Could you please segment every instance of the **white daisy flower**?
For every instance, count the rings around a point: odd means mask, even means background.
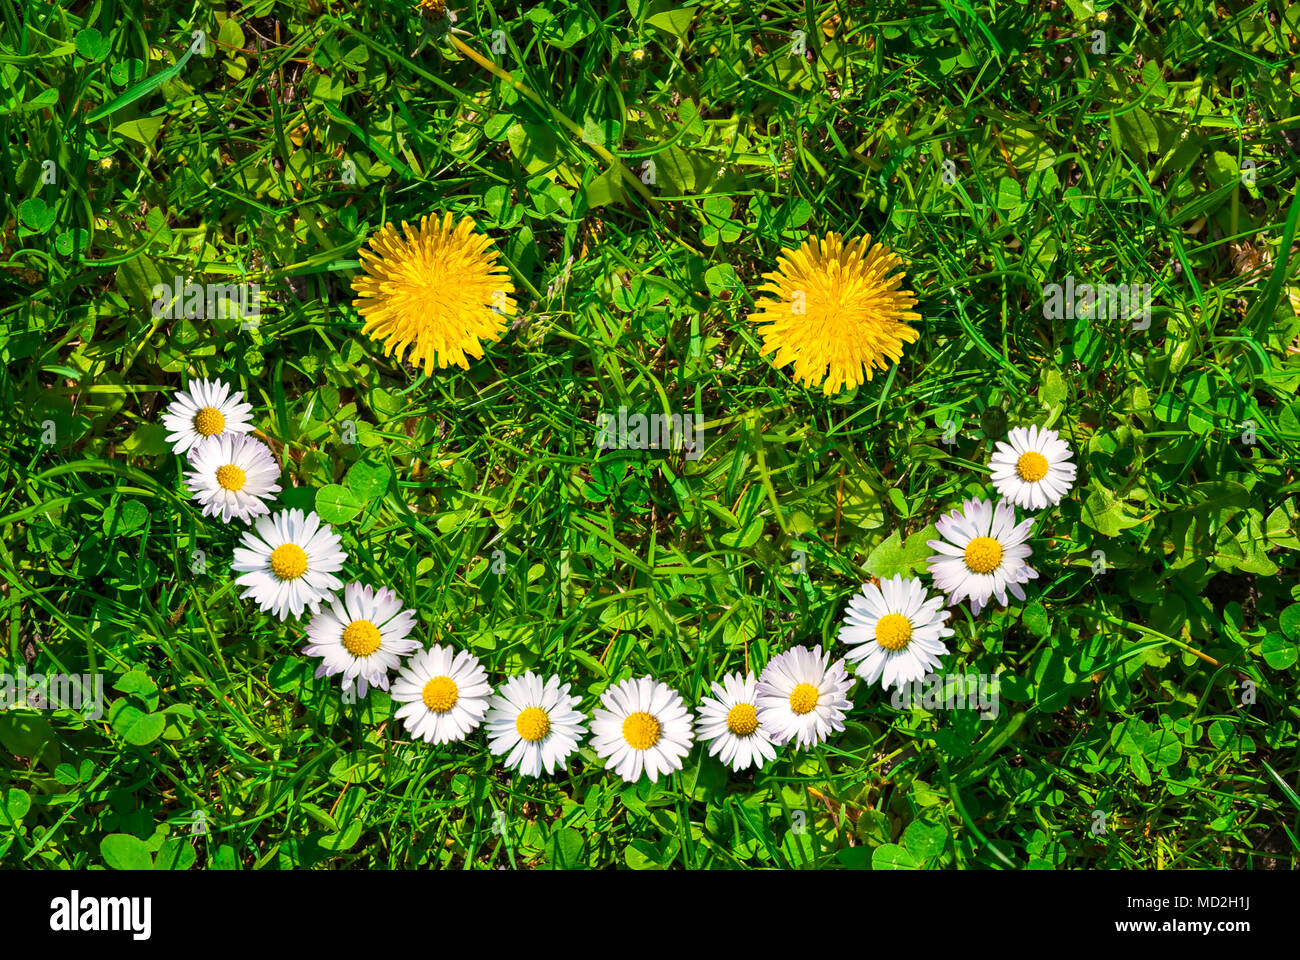
[[[205,438],[227,434],[246,434],[252,429],[251,419],[252,405],[243,401],[242,391],[231,393],[229,385],[220,380],[190,381],[187,390],[179,392],[164,413],[162,419],[164,427],[171,431],[166,437],[167,442],[172,443],[174,454],[183,454]]]
[[[943,623],[951,615],[944,607],[945,597],[941,594],[928,598],[922,580],[897,575],[876,585],[868,582],[850,600],[838,636],[839,640],[851,648],[845,659],[850,662],[860,661],[856,673],[871,685],[880,679],[884,688],[894,685],[901,689],[903,685],[922,678],[941,663],[940,657],[949,653],[942,640],[955,632]]]
[[[604,692],[601,701],[605,709],[595,709],[592,727],[592,745],[599,756],[606,759],[606,768],[615,770],[627,783],[636,782],[644,771],[654,783],[661,774],[681,769],[683,759],[690,751],[694,737],[691,715],[682,698],[675,690],[648,677],[622,681]]]
[[[394,590],[382,588],[377,592],[371,586],[353,582],[346,585],[342,597],[336,596],[308,622],[306,631],[311,643],[301,651],[306,655],[320,657],[322,661],[316,672],[317,677],[342,674],[342,690],[349,691],[355,687],[357,697],[365,697],[370,687],[387,690],[389,686],[388,673],[400,665],[402,658],[419,648],[420,641],[408,637],[417,619],[413,610],[403,608]]]
[[[800,747],[811,748],[835,731],[843,730],[845,713],[851,706],[847,692],[853,681],[842,659],[831,665],[829,651],[820,655],[806,646],[799,646],[778,655],[771,660],[761,674],[756,687],[756,701],[760,726],[775,744],[781,745],[794,740]]]
[[[928,546],[940,552],[928,558],[928,567],[936,586],[947,594],[951,604],[969,596],[972,613],[977,615],[994,595],[1006,607],[1008,590],[1018,601],[1026,597],[1021,585],[1039,574],[1025,562],[1032,550],[1025,542],[1032,530],[1033,518],[1015,525],[1013,504],[1003,498],[995,504],[978,499],[964,501],[963,510],[956,510],[936,520],[936,526],[943,540],[927,540]]]
[[[1037,510],[1057,505],[1073,485],[1077,473],[1070,448],[1055,431],[1041,428],[1035,425],[1028,428],[1018,427],[1011,430],[1006,442],[998,441],[989,462],[994,484],[999,494],[1022,508]]]
[[[701,698],[697,731],[701,740],[710,743],[709,754],[717,757],[736,772],[756,765],[760,770],[764,763],[775,758],[776,752],[770,738],[759,725],[756,702],[758,678],[751,674],[747,676],[735,672],[724,677],[721,683],[715,681],[712,685],[715,698]]]
[[[567,757],[577,750],[579,740],[586,732],[583,713],[578,710],[579,697],[570,695],[570,684],[564,684],[555,676],[545,679],[528,670],[524,675],[508,678],[492,698],[486,716],[490,752],[495,755],[508,753],[504,765],[530,777],[540,776],[543,770],[549,775],[564,767]]]
[[[190,450],[189,463],[192,468],[184,480],[192,493],[192,499],[201,504],[203,516],[219,516],[227,524],[235,515],[245,522],[270,511],[266,500],[282,489],[276,481],[281,470],[270,449],[263,443],[247,434],[226,433],[203,439]]]
[[[259,518],[254,529],[243,534],[240,547],[234,548],[232,568],[242,573],[235,582],[247,587],[241,597],[253,597],[260,608],[284,620],[290,612],[297,618],[309,607],[314,614],[318,611],[321,601],[342,587],[342,581],[332,574],[342,568],[347,556],[340,548],[340,540],[315,512],[304,514],[302,510],[290,509]]]
[[[411,657],[400,670],[390,689],[393,699],[403,704],[395,713],[412,736],[433,744],[440,744],[462,740],[481,723],[488,708],[491,691],[484,668],[472,654],[464,650],[457,652],[450,647],[436,645]]]

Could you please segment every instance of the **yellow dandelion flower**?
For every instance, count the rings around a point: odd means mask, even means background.
[[[352,302],[364,318],[363,332],[383,343],[384,352],[400,360],[408,346],[412,347],[409,360],[430,375],[434,366],[468,368],[468,357],[479,358],[484,354],[480,341],[495,342],[502,338],[507,318],[515,314],[514,287],[489,238],[475,231],[473,221],[466,217],[452,228],[452,214],[446,214],[440,223],[426,215],[414,231],[403,221],[404,239],[390,223],[369,239],[370,249],[359,250],[365,273],[354,278],[351,285],[359,297]]]
[[[903,342],[916,342],[919,333],[904,322],[921,318],[909,309],[917,303],[912,291],[900,288],[902,274],[887,277],[903,261],[879,242],[872,247],[870,235],[846,241],[832,231],[822,240],[811,236],[799,249],[784,249],[776,272],[763,275],[769,282],[759,289],[775,295],[775,299],[761,299],[751,319],[760,326],[759,333],[765,342],[760,355],[775,353],[774,364],[779,367],[794,363],[794,378],[810,388],[820,383],[827,396],[870,380],[876,368],[884,370],[901,359]]]

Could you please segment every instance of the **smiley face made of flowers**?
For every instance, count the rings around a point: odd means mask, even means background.
[[[1039,576],[1029,564],[1033,519],[1016,522],[1015,505],[1034,511],[1058,504],[1074,485],[1070,447],[1053,430],[1037,425],[1013,429],[988,462],[1001,501],[972,499],[939,520],[928,569],[938,593],[932,596],[917,577],[872,581],[850,600],[839,638],[850,653],[836,663],[822,645],[796,646],[772,656],[758,673],[733,672],[712,683],[712,697],[701,696],[698,716],[679,691],[653,677],[628,678],[605,688],[590,719],[570,686],[554,675],[509,676],[495,691],[486,668],[471,652],[438,643],[427,649],[413,635],[418,617],[391,588],[343,580],[348,556],[341,537],[313,511],[271,508],[281,470],[272,449],[255,435],[252,405],[222,380],[193,380],[179,392],[162,417],[175,452],[187,459],[186,485],[206,516],[247,525],[230,563],[243,596],[282,621],[310,615],[303,654],[320,660],[316,676],[339,676],[344,691],[363,698],[372,689],[389,690],[410,738],[438,747],[462,741],[483,725],[490,752],[524,777],[563,774],[585,738],[608,769],[626,781],[657,780],[680,770],[697,742],[734,771],[763,766],[784,749],[808,751],[845,728],[854,677],[900,689],[941,667],[954,631],[946,607],[967,598],[975,616],[992,600],[1026,599],[1021,585]],[[785,252],[753,319],[777,365],[793,364],[795,379],[829,394],[858,386],[900,360],[903,344],[917,341],[915,295],[901,288],[898,257],[868,237],[846,241],[832,233]],[[405,355],[428,376],[434,368],[464,368],[502,335],[516,309],[511,282],[488,238],[450,214],[379,230],[361,252],[365,273],[353,280],[365,331],[399,360]]]

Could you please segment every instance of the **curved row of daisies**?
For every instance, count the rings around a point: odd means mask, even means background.
[[[939,593],[930,597],[921,579],[899,577],[863,585],[849,602],[838,638],[849,648],[846,657],[832,664],[830,654],[799,646],[775,656],[758,676],[733,673],[714,683],[695,716],[677,691],[649,677],[623,680],[607,689],[589,721],[566,682],[528,672],[508,679],[494,691],[483,666],[470,652],[436,644],[427,650],[411,634],[417,619],[392,590],[339,579],[346,557],[337,534],[314,513],[293,509],[272,512],[267,503],[278,491],[279,467],[271,450],[252,435],[251,406],[224,382],[203,380],[178,393],[162,418],[175,453],[188,455],[187,485],[205,514],[252,524],[234,551],[232,566],[246,598],[282,620],[311,611],[304,654],[321,659],[316,677],[340,675],[343,688],[364,697],[370,688],[389,689],[409,734],[435,745],[458,741],[485,725],[491,752],[527,777],[563,770],[585,735],[608,768],[630,782],[679,770],[696,737],[733,770],[764,766],[785,743],[807,750],[843,728],[852,678],[846,663],[856,663],[856,676],[885,687],[921,680],[946,655],[948,604],[967,599],[975,615],[994,597],[1005,607],[1008,593],[1023,601],[1022,585],[1038,575],[1028,564],[1033,518],[1016,523],[1015,505],[1033,510],[1057,504],[1074,483],[1070,448],[1052,430],[1015,428],[990,458],[992,481],[1002,498],[995,503],[974,498],[938,520],[929,569]]]

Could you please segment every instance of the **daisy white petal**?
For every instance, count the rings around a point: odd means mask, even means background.
[[[853,681],[842,660],[830,665],[830,653],[818,654],[808,647],[801,645],[774,657],[760,675],[756,689],[756,702],[760,726],[771,740],[778,745],[793,741],[803,748],[810,748],[823,741],[833,732],[844,730],[845,713],[852,706],[846,694]]]
[[[712,685],[714,697],[702,697],[696,731],[702,742],[709,743],[709,754],[737,771],[754,766],[761,769],[764,763],[775,758],[776,750],[769,736],[759,725],[757,710],[757,678],[752,674],[747,676],[735,671]]]
[[[194,500],[199,503],[205,516],[220,516],[223,522],[229,522],[233,516],[247,522],[270,511],[266,501],[282,489],[277,482],[280,470],[270,449],[251,435],[227,433],[201,439],[189,452],[190,471],[186,475],[185,480]]]
[[[949,653],[941,641],[955,632],[943,622],[951,615],[943,608],[944,596],[928,597],[923,583],[917,578],[904,579],[900,574],[878,584],[864,584],[860,592],[851,598],[839,634],[839,639],[851,648],[846,657],[849,662],[858,662],[857,675],[872,684],[881,679],[884,687],[903,685],[922,678],[941,664],[940,657]]]
[[[935,523],[944,540],[929,540],[927,545],[939,552],[928,558],[928,568],[936,586],[947,595],[949,604],[969,598],[972,612],[977,615],[994,596],[1005,607],[1008,589],[1016,599],[1023,599],[1024,593],[1020,585],[1036,578],[1039,574],[1025,562],[1032,553],[1026,541],[1032,532],[1032,518],[1016,525],[1014,518],[1014,508],[1008,500],[999,500],[996,505],[977,499],[964,501],[962,511],[955,510]]]
[[[416,621],[414,611],[402,609],[394,591],[384,588],[376,591],[371,586],[353,582],[347,584],[341,597],[336,596],[312,618],[305,629],[311,642],[301,652],[322,659],[315,676],[342,675],[342,689],[363,698],[371,687],[386,690],[389,686],[388,674],[398,667],[402,659],[420,647],[419,641],[408,637]]]
[[[186,390],[179,391],[164,413],[162,419],[164,427],[169,431],[166,441],[173,444],[173,453],[184,454],[205,438],[230,434],[247,434],[252,428],[252,405],[244,402],[242,392],[231,393],[228,385],[219,380],[190,381]]]
[[[291,614],[298,618],[308,608],[314,614],[319,610],[321,602],[344,585],[334,573],[342,568],[346,555],[339,547],[339,538],[313,513],[305,516],[301,510],[290,509],[257,518],[254,529],[243,533],[240,546],[234,549],[232,568],[241,574],[234,582],[246,588],[240,596],[253,598],[260,608],[284,620]],[[305,531],[316,535],[303,537]]]
[[[998,442],[989,462],[992,480],[999,494],[1021,508],[1036,510],[1057,505],[1074,484],[1076,469],[1069,446],[1054,431],[1033,426],[1027,429],[1019,427],[1011,429],[1007,442]]]
[[[551,774],[564,767],[568,757],[577,750],[579,742],[586,732],[585,715],[578,710],[579,697],[571,695],[569,683],[561,684],[558,677],[542,678],[530,671],[521,676],[509,678],[491,699],[485,721],[489,740],[489,751],[495,755],[506,755],[506,766],[530,777]]]
[[[592,727],[592,745],[598,755],[606,760],[606,767],[615,771],[627,782],[636,782],[644,772],[653,783],[662,775],[681,769],[683,758],[689,753],[694,737],[691,715],[677,691],[648,677],[625,680],[606,690],[601,697],[602,708],[595,709]]]
[[[411,657],[400,670],[391,687],[391,697],[401,705],[396,713],[412,736],[432,744],[441,744],[461,740],[481,724],[488,709],[490,689],[485,670],[477,659],[466,651],[454,653],[451,648],[436,645]]]

